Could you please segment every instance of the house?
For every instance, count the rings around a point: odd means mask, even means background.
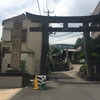
[[[74,45],[72,44],[51,44],[53,45],[49,45],[51,51],[54,47],[56,47],[60,50],[62,50],[66,48],[67,45],[69,49],[70,48],[74,48]]]
[[[79,52],[81,51],[76,49],[72,48],[74,49],[68,49],[68,59],[71,60],[77,59],[77,54],[81,53]],[[62,53],[63,58],[61,59],[65,60],[66,63],[66,49],[64,49]]]
[[[39,27],[43,25],[41,23],[33,22],[27,17],[27,13],[26,16],[24,13],[24,18],[22,22],[22,37],[21,42],[22,40],[21,47],[21,60],[25,61],[25,72],[31,73],[29,74],[32,75],[40,74],[40,68],[41,56],[42,40],[42,32],[30,32],[30,27]],[[2,21],[3,28],[2,31],[2,45],[1,49],[2,57],[2,64],[1,73],[5,73],[7,68],[11,67],[10,66],[11,55],[12,41],[13,25],[13,17]]]
[[[100,14],[100,0],[94,11],[92,14],[93,15],[95,15]],[[91,35],[92,38],[96,38],[99,34],[100,36],[100,32],[92,32]],[[92,23],[91,26],[94,27],[96,27],[94,26],[100,27],[100,22],[96,23]]]

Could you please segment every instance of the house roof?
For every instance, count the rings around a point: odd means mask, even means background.
[[[16,16],[9,18],[2,21],[2,25],[4,25],[5,21],[6,22],[12,21],[14,17],[18,17]],[[24,12],[23,14],[17,16],[21,16],[25,17],[25,16]]]
[[[79,50],[75,49],[68,49],[68,51],[73,52],[81,52]],[[65,49],[64,49],[65,51],[67,50]]]
[[[63,16],[65,17],[61,16],[44,16],[36,15],[26,12],[26,16],[29,18],[30,18],[31,21],[36,22],[45,22],[43,21],[48,22],[52,22],[50,23],[54,22],[52,23],[57,23],[68,22],[66,23],[74,22],[74,23],[86,21],[89,22],[95,21],[99,21],[100,19],[100,14],[96,15],[82,16]]]
[[[100,14],[96,15],[89,16],[91,15],[87,16],[72,16],[68,17],[67,15],[67,17],[55,16],[48,16],[50,17],[46,16],[42,16],[33,14],[26,12],[26,15],[25,14],[22,14],[18,16],[24,16],[23,15],[25,16],[23,17],[28,16],[26,17],[30,18],[31,21],[38,22],[45,22],[43,21],[52,22],[60,22],[58,23],[63,22],[79,22],[88,21],[89,22],[98,20],[99,22],[100,20]],[[14,18],[14,17],[7,19],[2,21],[2,25],[4,25],[5,22],[10,21]],[[16,17],[17,17],[16,15],[15,18]],[[56,19],[56,20],[55,21],[55,19]]]

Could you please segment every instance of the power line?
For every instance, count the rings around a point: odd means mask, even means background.
[[[46,1],[46,6],[48,12],[48,4],[47,0]]]
[[[63,39],[58,40],[54,41],[50,41],[53,42],[62,41],[67,39],[75,37],[81,35],[82,35],[84,34],[81,34],[77,35],[70,37]]]
[[[37,1],[38,7],[40,15],[41,15],[40,7],[39,2],[38,0]]]
[[[49,13],[52,13],[55,11],[53,10],[54,11],[50,12],[50,9],[51,5],[50,0],[46,0],[46,7],[47,11],[44,10],[44,12],[45,14],[46,12],[49,17]],[[44,5],[44,0],[43,2],[43,7]],[[54,4],[54,2],[52,3]],[[52,8],[54,9],[54,7]],[[53,5],[53,6],[54,6],[55,5]]]
[[[72,33],[74,32],[71,32],[66,34],[55,36],[50,35],[48,36],[54,37],[58,37],[67,35]]]

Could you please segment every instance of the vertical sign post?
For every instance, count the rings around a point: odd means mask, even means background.
[[[13,29],[12,40],[12,44],[11,57],[10,68],[12,68],[14,70],[18,70],[18,69],[20,66],[21,50],[21,39],[22,25],[22,16],[17,16],[19,17],[14,17],[13,22]]]

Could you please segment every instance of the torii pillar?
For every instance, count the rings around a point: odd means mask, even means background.
[[[89,23],[87,22],[83,22],[83,26],[84,38],[85,54],[86,58],[87,72],[87,77],[93,77],[94,76],[94,72],[93,63],[91,49],[91,42],[89,30]]]
[[[49,39],[48,26],[48,22],[43,22],[42,25],[42,44],[41,55],[41,59],[40,72],[41,75],[46,75],[46,57],[49,50]]]

